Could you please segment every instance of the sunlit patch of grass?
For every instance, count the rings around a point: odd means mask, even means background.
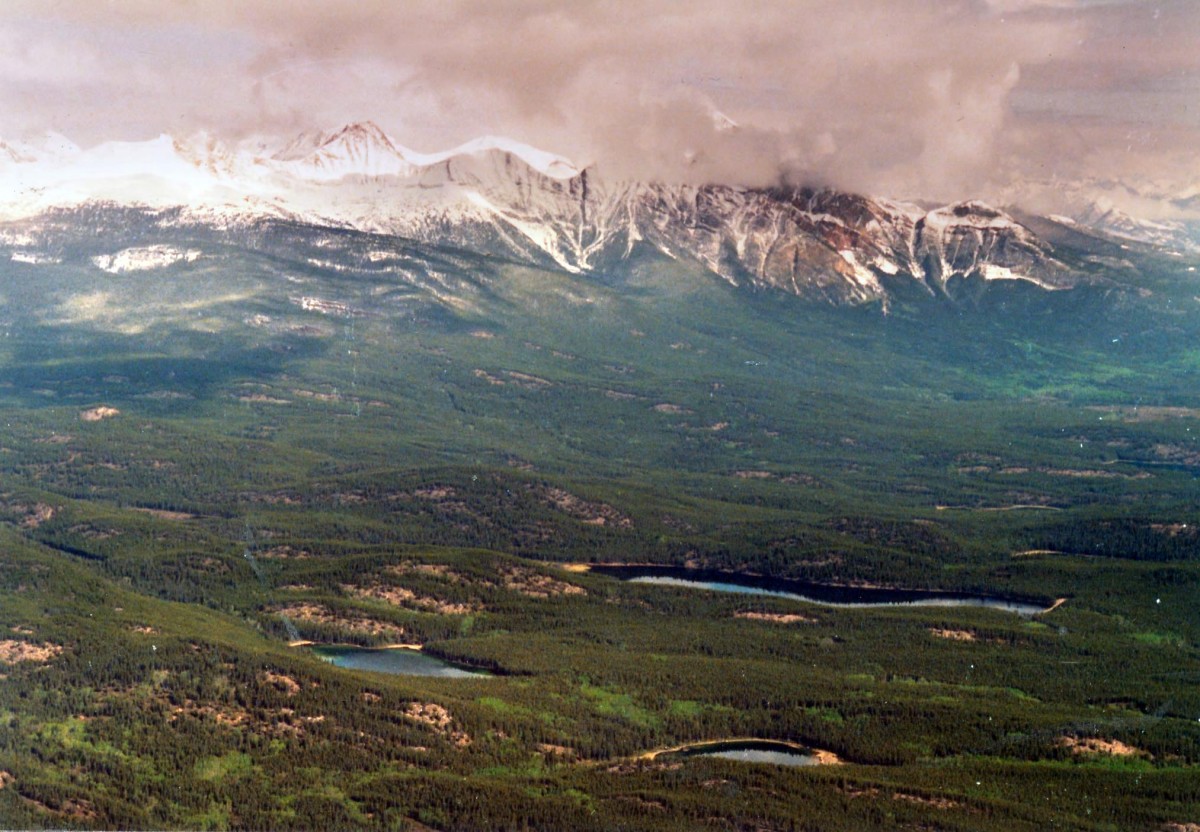
[[[1180,647],[1184,645],[1184,639],[1177,635],[1169,633],[1161,633],[1150,631],[1131,634],[1133,639],[1138,642],[1158,646],[1175,646]]]
[[[196,778],[208,781],[220,781],[240,778],[252,773],[255,767],[252,759],[248,754],[241,752],[229,752],[223,755],[203,757],[195,762],[194,771]]]
[[[647,728],[661,726],[661,721],[659,717],[635,704],[632,698],[629,694],[615,692],[607,688],[585,683],[581,687],[581,691],[592,703],[596,711],[602,714],[616,716],[641,727]]]

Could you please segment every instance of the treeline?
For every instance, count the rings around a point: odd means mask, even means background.
[[[1027,533],[1028,548],[1099,557],[1162,562],[1200,560],[1200,524],[1154,520],[1147,518],[1115,518],[1111,519],[1078,519],[1039,527]]]

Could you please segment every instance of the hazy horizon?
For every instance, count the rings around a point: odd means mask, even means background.
[[[933,0],[895,3],[699,2],[682,9],[660,0],[632,4],[527,2],[359,3],[206,3],[203,8],[134,0],[101,6],[79,0],[42,4],[17,0],[0,11],[5,48],[0,70],[4,139],[57,131],[82,145],[208,131],[224,139],[287,135],[370,119],[408,147],[423,151],[443,150],[484,134],[500,134],[628,178],[759,185],[786,180],[910,198],[984,198],[1054,210],[1070,188],[1111,199],[1128,211],[1151,217],[1194,217],[1200,214],[1200,172],[1194,148],[1200,145],[1200,61],[1193,46],[1200,31],[1200,5],[1116,0]]]

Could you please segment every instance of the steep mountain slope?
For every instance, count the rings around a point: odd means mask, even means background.
[[[549,265],[575,273],[591,273],[645,245],[672,257],[694,260],[731,283],[778,289],[841,303],[888,302],[888,282],[902,281],[939,294],[955,279],[1024,280],[1046,289],[1068,288],[1087,278],[1055,257],[1054,250],[1006,213],[974,201],[936,208],[832,191],[794,188],[764,189],[612,181],[595,170],[579,170],[563,158],[508,140],[488,136],[443,153],[421,154],[400,145],[370,122],[323,134],[304,134],[283,147],[231,148],[205,135],[184,142],[165,136],[147,143],[109,143],[84,151],[56,140],[41,147],[13,146],[0,159],[0,180],[5,185],[2,215],[12,219],[31,218],[49,209],[99,203],[183,209],[182,219],[225,227],[269,217],[396,235],[427,243],[457,246],[534,265]]]

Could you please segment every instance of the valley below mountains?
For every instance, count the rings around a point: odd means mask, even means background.
[[[1195,514],[1200,450],[1200,262],[1182,227],[1138,223],[1111,212],[1050,217],[974,201],[937,205],[806,188],[618,182],[547,152],[496,137],[421,155],[366,122],[281,142],[230,146],[209,138],[76,147],[60,137],[0,148],[0,826],[12,828],[395,829],[1143,830],[1188,832],[1200,825],[1200,525]]]

